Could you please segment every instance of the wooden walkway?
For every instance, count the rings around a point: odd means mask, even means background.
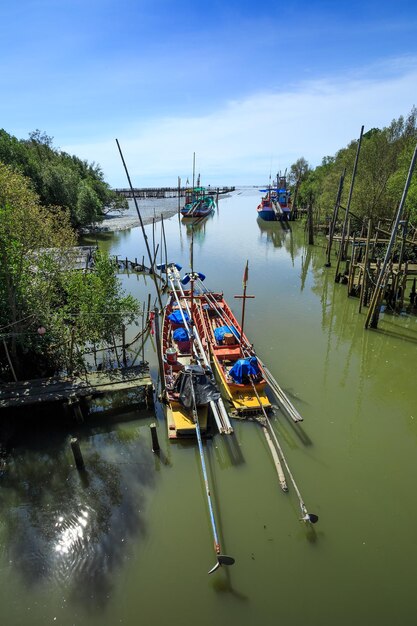
[[[190,185],[186,187],[144,188],[138,188],[132,189],[136,198],[166,198],[184,197],[190,189]],[[207,187],[206,190],[207,194],[212,195],[220,194],[220,195],[235,191],[235,186],[231,187]],[[119,188],[117,189],[113,189],[116,193],[127,198],[133,198],[132,190],[129,188]]]
[[[61,401],[68,401],[87,396],[96,396],[108,393],[143,388],[149,393],[152,389],[152,383],[147,366],[138,366],[130,368],[88,373],[78,377],[57,377],[31,380],[12,383],[0,384],[0,408],[14,408]]]

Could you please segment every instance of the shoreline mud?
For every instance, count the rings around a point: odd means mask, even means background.
[[[140,226],[138,215],[130,213],[127,215],[121,215],[118,213],[109,214],[104,217],[103,221],[94,223],[83,229],[83,234],[100,233],[114,232],[131,229]],[[161,210],[153,215],[141,215],[143,224],[146,225],[150,224],[154,221],[160,221],[162,216],[167,219],[178,213],[178,209],[168,208],[167,209]]]

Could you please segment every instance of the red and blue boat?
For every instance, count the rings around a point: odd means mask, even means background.
[[[285,175],[277,178],[277,186],[273,188],[261,189],[260,191],[265,194],[257,208],[258,216],[265,221],[290,221],[292,209],[291,203],[290,192],[287,188],[286,179]]]

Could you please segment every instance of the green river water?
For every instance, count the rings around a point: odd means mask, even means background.
[[[364,330],[365,313],[358,314],[358,300],[347,297],[346,286],[334,284],[334,267],[325,270],[324,240],[307,247],[301,220],[285,231],[280,224],[261,224],[255,215],[259,192],[248,188],[221,199],[219,208],[194,234],[194,269],[207,274],[206,287],[223,291],[239,318],[241,303],[232,296],[241,293],[244,265],[249,260],[248,294],[257,296],[246,305],[245,330],[261,357],[304,418],[302,425],[294,425],[277,412],[272,422],[308,510],[320,516],[315,527],[300,522],[299,503],[293,488],[286,494],[280,490],[273,463],[260,427],[252,421],[234,421],[235,436],[214,436],[204,447],[223,551],[237,559],[235,565],[207,576],[216,559],[196,442],[168,442],[163,413],[129,411],[115,419],[96,417],[77,427],[60,426],[60,415],[56,414],[56,428],[45,428],[39,418],[10,434],[10,454],[0,480],[0,578],[1,624],[7,626],[55,624],[85,626],[144,625],[195,626],[267,626],[279,623],[285,626],[370,626],[415,625],[417,621],[414,574],[417,560],[417,417],[416,368],[417,316],[382,314],[378,331]],[[175,216],[164,222],[168,245],[168,258],[189,270],[190,230]],[[114,254],[141,259],[144,249],[140,228],[97,237],[99,245]],[[152,280],[131,274],[120,276],[125,289],[143,301],[152,290]],[[76,471],[68,441],[69,434],[78,435],[88,471],[82,476]],[[156,418],[162,454],[152,454],[149,426]],[[156,381],[156,358],[152,342],[148,342],[144,350]]]

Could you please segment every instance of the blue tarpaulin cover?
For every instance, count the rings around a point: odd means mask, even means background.
[[[168,317],[169,320],[175,324],[178,324],[182,325],[184,324],[183,319],[183,315],[186,321],[190,320],[188,313],[185,311],[182,312],[178,310],[174,310]]]
[[[189,337],[187,331],[183,328],[177,328],[173,333],[173,339],[178,342],[184,342],[189,341]]]
[[[235,327],[231,326],[223,326],[221,327],[215,328],[214,331],[215,338],[217,342],[222,342],[224,339],[224,335],[227,334],[233,334],[237,339],[239,336],[239,334]]]
[[[239,383],[243,383],[245,377],[252,376],[256,377],[260,373],[258,362],[256,357],[252,357],[245,359],[239,359],[231,369],[229,372],[229,374],[235,382]]]

